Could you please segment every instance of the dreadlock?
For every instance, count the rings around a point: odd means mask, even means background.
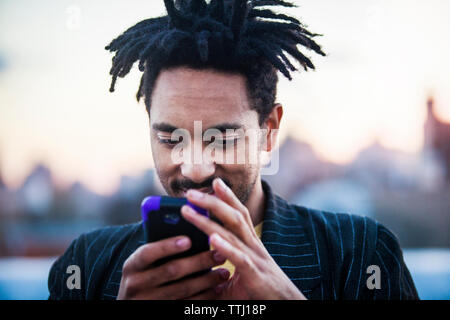
[[[319,34],[310,33],[301,22],[293,17],[275,12],[267,7],[281,6],[286,7],[296,7],[292,3],[280,0],[212,0],[208,3],[204,0],[164,0],[167,15],[141,21],[112,41],[105,49],[115,53],[110,72],[112,79],[110,91],[113,92],[118,77],[124,77],[129,73],[135,62],[139,61],[139,70],[143,72],[136,97],[138,101],[144,96],[147,112],[150,112],[151,96],[156,79],[161,70],[179,66],[186,66],[197,69],[212,68],[223,72],[240,73],[246,77],[251,106],[259,113],[259,123],[262,124],[272,110],[276,98],[277,70],[291,81],[291,71],[297,70],[287,55],[295,59],[305,70],[314,69],[313,62],[297,49],[298,44],[324,56],[321,47],[312,39]]]

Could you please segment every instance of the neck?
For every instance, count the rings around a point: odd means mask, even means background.
[[[255,226],[262,222],[264,217],[265,205],[265,195],[263,190],[261,180],[259,176],[254,186],[252,191],[246,203],[246,206],[249,211],[252,221],[253,225]]]

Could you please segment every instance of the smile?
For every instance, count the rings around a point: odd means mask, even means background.
[[[208,187],[206,188],[194,189],[201,192],[206,193],[211,195],[214,194],[214,190],[212,188]],[[187,193],[188,190],[186,189],[182,189],[182,196],[185,197],[186,197]]]

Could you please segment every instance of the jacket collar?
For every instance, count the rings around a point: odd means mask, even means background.
[[[271,256],[290,279],[307,297],[320,283],[321,277],[318,254],[315,244],[314,236],[310,232],[309,222],[307,218],[308,214],[305,208],[289,204],[289,203],[274,192],[266,181],[262,180],[262,184],[266,199],[266,211],[263,219],[262,234],[261,240]]]

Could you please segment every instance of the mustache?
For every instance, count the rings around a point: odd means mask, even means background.
[[[219,178],[217,177],[211,177],[200,183],[196,183],[190,180],[174,180],[170,185],[173,191],[174,190],[183,190],[194,189],[207,188],[211,188],[212,190],[212,184],[214,179]],[[221,178],[227,186],[231,188],[233,186],[226,179],[222,178]]]

